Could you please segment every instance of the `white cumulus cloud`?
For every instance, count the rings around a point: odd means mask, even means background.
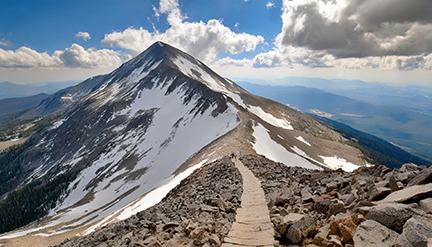
[[[30,48],[23,46],[14,51],[12,50],[5,50],[0,48],[0,68],[65,68],[63,67],[72,68],[107,68],[120,65],[121,63],[121,59],[118,52],[107,49],[95,50],[97,49],[85,49],[77,44],[73,44],[64,50],[57,50],[51,55],[45,52],[40,53]]]
[[[5,50],[0,48],[0,67],[5,68],[23,68],[44,67],[56,67],[61,61],[56,57],[51,56],[45,52],[40,53],[30,48],[23,46],[14,51],[10,50]]]
[[[89,40],[90,38],[91,40],[90,34],[87,32],[79,32],[73,36],[77,37],[75,38],[81,38],[85,41]]]
[[[130,27],[122,31],[116,31],[106,35],[101,42],[104,45],[126,49],[133,55],[136,55],[144,50],[153,43],[159,40],[175,46],[208,63],[213,62],[219,53],[228,52],[232,54],[238,54],[242,52],[252,51],[260,44],[264,42],[263,36],[257,36],[245,33],[235,33],[229,28],[223,25],[222,21],[213,19],[206,22],[187,22],[185,18],[178,7],[178,2],[173,0],[161,0],[159,8],[154,7],[156,16],[160,16],[160,14],[167,14],[167,20],[170,27],[166,31],[162,33],[158,31],[149,31],[141,27],[137,28]]]

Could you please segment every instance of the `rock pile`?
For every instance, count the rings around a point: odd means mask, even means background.
[[[270,211],[270,216],[275,228],[276,237],[280,242],[280,246],[306,245],[313,246],[432,246],[432,167],[418,166],[411,164],[406,164],[400,169],[391,170],[383,166],[376,166],[368,168],[361,168],[352,173],[345,172],[341,170],[331,171],[324,171],[310,170],[297,167],[288,167],[280,163],[273,162],[261,156],[248,155],[241,158],[242,162],[261,180]]]
[[[242,179],[239,172],[228,158],[224,158],[218,161],[211,163],[196,171],[192,175],[185,179],[164,198],[160,203],[125,220],[104,227],[87,236],[67,239],[57,246],[69,247],[74,246],[151,246],[173,246],[220,246],[224,238],[228,233],[235,218],[235,213],[241,202],[242,188]]]

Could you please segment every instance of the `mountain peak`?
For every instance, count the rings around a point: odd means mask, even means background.
[[[230,81],[220,76],[199,60],[181,50],[163,42],[158,41],[154,43],[144,51],[132,59],[125,63],[119,68],[111,74],[118,78],[123,78],[126,74],[130,74],[138,68],[143,67],[142,71],[147,71],[155,69],[160,66],[166,66],[178,71],[188,77],[204,84],[212,90],[218,92],[240,92],[238,91],[244,92],[244,90]]]

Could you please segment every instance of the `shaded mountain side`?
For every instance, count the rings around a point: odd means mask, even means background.
[[[91,93],[93,89],[97,88],[98,84],[103,80],[103,76],[94,76],[74,86],[62,89],[53,93],[52,95],[41,94],[47,96],[42,98],[38,95],[29,97],[19,98],[9,101],[9,99],[4,99],[9,105],[5,114],[0,114],[0,125],[8,124],[14,121],[27,121],[34,118],[46,116],[54,114],[59,115],[63,113],[76,102]],[[38,103],[34,103],[25,107],[20,107],[21,103],[19,102],[27,102],[28,100],[34,98],[41,98]]]
[[[90,78],[82,82],[75,86],[60,90],[49,97],[45,99],[35,108],[18,117],[21,119],[25,119],[40,116],[44,116],[55,113],[60,114],[66,110],[70,107],[76,102],[82,99],[90,93],[97,89],[100,84],[106,75],[98,75]]]
[[[53,82],[42,85],[28,84],[20,84],[9,82],[0,82],[0,99],[11,98],[27,97],[36,95],[41,94],[52,94],[62,89],[76,85],[79,82],[75,81],[63,81],[61,82]]]
[[[326,118],[311,114],[310,115],[314,118],[328,125],[333,127],[334,130],[342,134],[346,139],[350,140],[352,145],[360,149],[366,157],[368,157],[371,163],[384,165],[390,168],[399,168],[406,163],[414,163],[418,165],[424,165],[431,166],[432,162],[425,160],[413,155],[398,147],[380,138],[357,130],[345,124]]]
[[[43,100],[50,96],[47,94],[40,94],[33,96],[29,97],[15,98],[0,99],[0,117],[13,112],[30,108],[38,106],[41,102]]]

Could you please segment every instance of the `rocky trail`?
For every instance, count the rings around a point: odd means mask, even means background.
[[[236,220],[233,224],[228,236],[224,240],[222,247],[249,246],[273,246],[275,245],[273,224],[271,223],[264,192],[261,187],[261,183],[248,168],[245,167],[241,161],[237,160],[234,162],[237,169],[239,170],[242,177],[243,189],[243,193],[241,199],[241,207],[237,209]]]

